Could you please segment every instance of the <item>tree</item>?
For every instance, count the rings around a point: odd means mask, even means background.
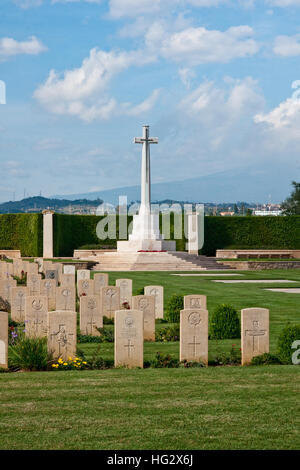
[[[294,181],[293,180],[292,185],[294,188],[290,196],[282,203],[281,207],[284,215],[300,215],[300,182],[298,183]]]

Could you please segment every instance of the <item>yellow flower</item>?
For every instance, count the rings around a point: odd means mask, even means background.
[[[65,362],[65,363],[62,364],[65,366],[69,365]]]
[[[83,360],[83,364],[87,365],[86,364],[88,363],[84,361]]]
[[[72,361],[72,357],[69,357],[68,360],[71,361]]]
[[[60,357],[60,359],[58,359],[58,363],[61,363],[59,364],[63,363],[63,361]]]
[[[56,367],[56,364],[52,364],[52,367]]]

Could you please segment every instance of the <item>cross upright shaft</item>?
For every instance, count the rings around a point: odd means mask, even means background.
[[[134,138],[134,143],[143,144],[142,155],[142,159],[141,182],[141,204],[140,213],[151,213],[151,182],[150,159],[150,144],[158,144],[158,138],[149,138],[149,126],[143,126],[143,138]]]

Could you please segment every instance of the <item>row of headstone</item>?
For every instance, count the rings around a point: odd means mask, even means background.
[[[115,366],[138,367],[143,367],[143,348],[145,324],[145,320],[144,313],[140,310],[122,310],[115,313]],[[181,311],[180,316],[180,361],[195,362],[200,362],[207,366],[208,362],[208,311],[203,308],[188,308]],[[269,352],[269,310],[261,308],[250,308],[241,310],[241,339],[242,365],[250,364],[253,357]],[[185,299],[188,304],[191,299]]]
[[[77,331],[77,317],[76,312],[62,311],[42,312],[37,309],[26,326],[26,334],[36,336],[48,336],[48,350],[53,354],[53,358],[66,360],[70,357],[74,358],[76,354]],[[145,318],[144,311],[135,309],[129,310],[123,309],[115,312],[115,366],[138,367],[143,367],[143,347],[145,336]],[[180,312],[180,361],[201,362],[208,365],[208,310],[200,309],[185,309]],[[260,355],[269,352],[269,309],[251,308],[242,310],[241,315],[242,320],[241,333],[242,365],[249,364],[254,356]],[[8,314],[0,311],[0,367],[6,368],[8,363]]]

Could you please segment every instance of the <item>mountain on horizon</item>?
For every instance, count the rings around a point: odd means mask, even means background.
[[[152,183],[151,188],[151,194],[152,202],[160,201],[165,199],[203,203],[230,203],[240,201],[245,201],[253,203],[280,203],[289,195],[291,190],[290,186],[292,178],[289,173],[284,174],[280,170],[275,178],[266,171],[257,169],[243,172],[232,171],[228,171],[195,178],[178,181],[158,183]],[[128,203],[140,200],[140,186],[136,185],[134,186],[122,187],[100,191],[60,196],[61,195],[52,196],[58,199],[63,198],[67,200],[80,199],[92,199],[101,198],[105,202],[117,205],[119,201],[119,196],[127,196]]]

